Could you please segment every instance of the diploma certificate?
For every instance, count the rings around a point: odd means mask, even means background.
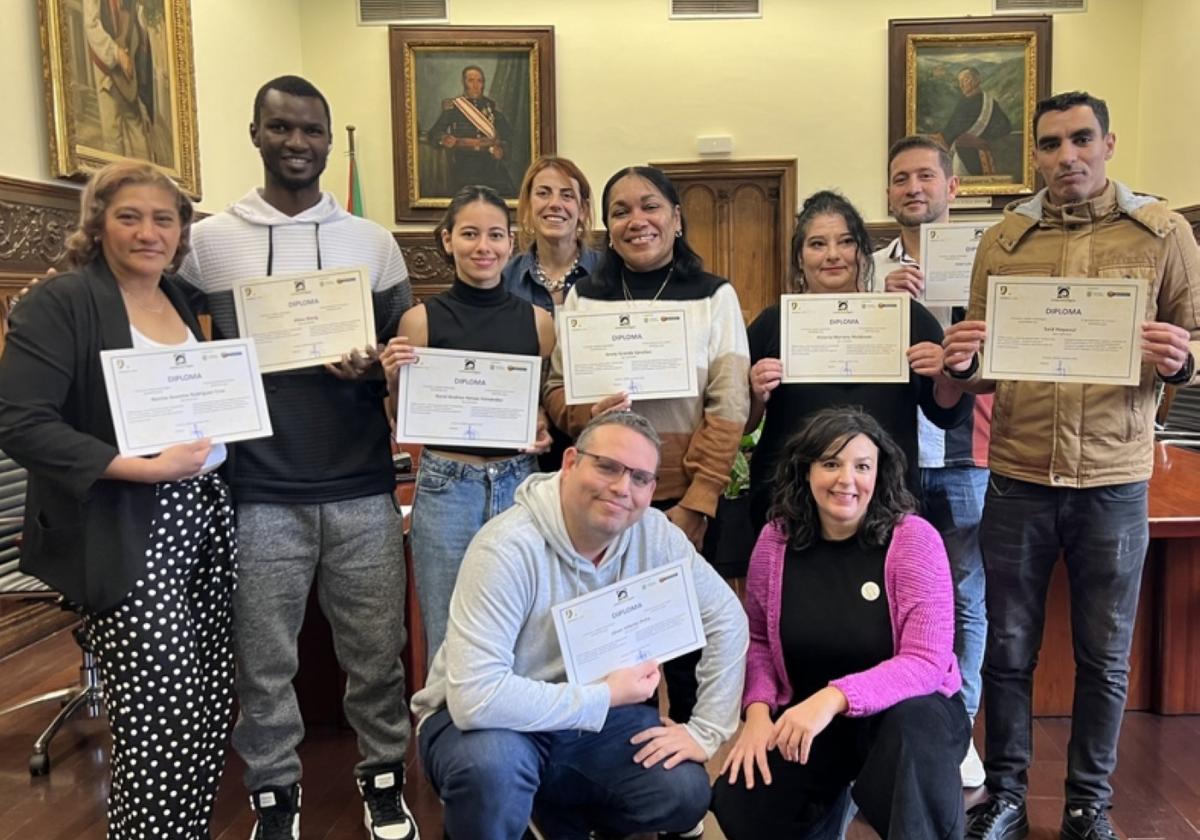
[[[537,412],[542,363],[541,357],[425,348],[417,348],[418,358],[413,363],[400,367],[396,441],[401,442],[476,447],[519,449],[532,446],[537,434]]]
[[[909,381],[909,366],[906,354],[909,346],[909,295],[901,293],[855,294],[825,294],[785,295],[781,297],[781,354],[784,371],[782,381],[786,383],[845,382],[878,382],[901,383]]]
[[[666,306],[633,309],[627,304],[621,303],[580,312],[561,310],[557,318],[567,404],[589,404],[620,391],[629,393],[634,401],[696,396],[698,392],[696,368],[691,358],[691,339],[685,310]]]
[[[240,280],[234,283],[233,290],[239,335],[254,338],[262,373],[272,373],[337,361],[353,349],[377,345],[369,271],[366,267],[351,267],[313,273]]]
[[[982,376],[987,379],[1138,385],[1141,372],[1141,324],[1145,316],[1145,282],[1140,280],[1116,279],[989,276],[986,321],[987,339],[984,351]]]
[[[705,640],[690,563],[674,562],[623,580],[553,607],[554,622],[569,682],[579,684],[595,683],[615,670],[649,660],[662,663],[704,646]]]
[[[223,443],[272,436],[272,428],[252,339],[234,339],[177,347],[101,351],[101,363],[119,451],[124,456],[154,455],[170,446],[204,437]]]
[[[968,302],[972,269],[975,255],[983,235],[988,226],[970,223],[927,223],[921,225],[921,268],[925,285],[922,301],[928,306],[966,306]]]

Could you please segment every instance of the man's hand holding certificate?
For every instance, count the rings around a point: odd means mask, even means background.
[[[988,226],[969,223],[926,223],[921,225],[921,269],[924,280],[924,293],[921,299],[927,306],[966,306],[969,297],[971,273],[976,251]]]
[[[538,400],[542,361],[540,357],[426,348],[415,348],[415,359],[399,366],[396,435],[397,442],[509,449],[524,449],[534,445],[538,429]]]
[[[375,324],[369,272],[364,266],[299,275],[275,276],[237,281],[233,289],[239,335],[254,338],[262,373],[272,373],[340,361],[344,355],[361,348],[375,348]]]
[[[909,364],[906,354],[909,344],[909,297],[905,294],[803,294],[782,296],[780,306],[783,383],[821,382],[909,382]]]
[[[569,682],[580,684],[595,683],[615,671],[647,661],[664,662],[704,646],[705,640],[690,565],[683,562],[675,562],[626,579],[555,606],[554,621]]]
[[[988,341],[982,356],[984,379],[1135,385],[1140,381],[1142,354],[1142,322],[1145,311],[1145,284],[1144,280],[993,276],[988,278],[986,330]]]
[[[615,393],[626,392],[635,400],[697,396],[696,367],[691,360],[691,343],[685,310],[666,306],[632,309],[628,303],[608,305],[601,305],[583,312],[561,312],[557,320],[562,357],[566,401],[569,405],[594,403]]]
[[[215,442],[230,442],[271,436],[272,429],[252,339],[234,339],[181,347],[101,351],[106,389],[120,453],[126,456],[154,455],[173,445],[205,437]]]

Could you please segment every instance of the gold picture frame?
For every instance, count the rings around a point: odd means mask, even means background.
[[[1040,187],[1033,162],[1032,118],[1037,101],[1050,94],[1051,18],[1047,16],[889,20],[889,143],[909,134],[925,134],[940,139],[951,151],[960,181],[958,195],[990,197],[988,210],[999,209],[1015,197],[1032,194]]]
[[[554,27],[433,27],[393,27],[389,28],[392,99],[395,213],[396,222],[430,221],[440,217],[458,188],[470,182],[492,186],[515,209],[517,191],[527,166],[540,155],[553,154],[556,147]],[[473,94],[468,89],[468,80],[479,87]]]
[[[190,0],[39,0],[44,85],[52,173],[57,177],[80,180],[112,161],[131,159],[149,162],[171,177],[191,198],[200,199],[201,191]]]

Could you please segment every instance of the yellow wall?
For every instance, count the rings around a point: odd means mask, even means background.
[[[883,183],[887,136],[887,22],[890,17],[941,17],[989,14],[990,0],[804,0],[765,0],[763,19],[730,21],[668,21],[665,0],[606,0],[599,2],[456,0],[450,5],[453,25],[554,25],[557,60],[558,152],[577,161],[598,190],[613,171],[631,163],[695,158],[697,135],[732,134],[735,157],[797,157],[800,197],[823,187],[840,187],[871,220],[886,217]],[[391,119],[386,58],[386,29],[355,26],[353,0],[300,0],[305,70],[332,95],[338,139],[344,147],[344,123],[356,123],[368,215],[392,225]],[[1089,85],[1128,123],[1112,173],[1131,182],[1136,172],[1138,78],[1129,68],[1138,66],[1142,0],[1091,0],[1089,13],[1055,17],[1052,77],[1055,90]],[[345,160],[331,160],[329,182],[344,194]],[[1096,54],[1120,54],[1118,61],[1097,61]]]
[[[1144,0],[1144,15],[1141,35],[1140,114],[1140,152],[1137,187],[1145,191],[1166,196],[1173,207],[1200,203],[1200,167],[1197,163],[1196,150],[1200,137],[1200,63],[1195,47],[1196,34],[1200,31],[1200,4],[1191,0]],[[1126,143],[1125,135],[1118,133],[1118,150]]]
[[[843,189],[871,220],[887,216],[882,186],[887,136],[887,18],[988,15],[990,0],[765,0],[763,19],[732,21],[668,21],[662,0],[452,0],[453,25],[554,25],[556,34],[558,151],[578,161],[597,188],[620,166],[637,162],[694,158],[697,135],[732,134],[735,157],[797,157],[800,196],[829,185]],[[355,123],[367,215],[394,228],[390,77],[386,27],[357,27],[353,0],[192,0],[205,210],[218,210],[261,181],[261,167],[246,134],[252,95],[262,80],[293,71],[311,78],[331,99],[336,142],[324,184],[342,199],[346,191],[345,124]],[[1110,174],[1181,204],[1200,200],[1200,173],[1185,151],[1200,119],[1189,39],[1200,29],[1200,3],[1177,0],[1091,0],[1088,13],[1055,17],[1052,77],[1055,91],[1083,87],[1109,100],[1120,143]],[[5,112],[28,117],[6,120],[7,130],[0,133],[0,174],[49,181],[35,0],[0,0],[0,70],[6,80]],[[1167,97],[1188,97],[1182,107]]]
[[[302,73],[299,0],[191,0],[201,156],[202,209],[213,213],[262,180],[261,164],[249,139],[248,130],[254,93],[263,80],[285,73]],[[1,96],[4,130],[0,132],[0,174],[32,180],[52,181],[48,149],[47,119],[42,101],[42,72],[37,0],[0,0],[0,77],[5,80]]]

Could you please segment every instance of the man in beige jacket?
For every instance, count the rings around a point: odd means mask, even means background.
[[[1106,840],[1117,837],[1106,814],[1113,794],[1110,784],[1128,681],[1128,659],[1143,564],[1148,544],[1147,483],[1152,471],[1154,395],[1157,382],[1192,384],[1200,341],[1200,253],[1187,221],[1161,203],[1107,179],[1106,166],[1116,147],[1104,101],[1076,91],[1040,101],[1034,116],[1035,160],[1047,186],[1030,200],[1008,206],[1001,222],[986,232],[975,260],[968,318],[946,330],[945,365],[971,392],[995,392],[989,460],[992,473],[979,537],[984,550],[989,628],[983,679],[987,727],[984,756],[990,800],[970,810],[967,837],[988,840],[1023,838],[1029,832],[1024,803],[1031,753],[1031,679],[1043,633],[1045,595],[1053,566],[1061,550],[1069,572],[1076,677],[1062,835],[1067,840]],[[1140,384],[1134,386],[982,380],[979,353],[986,339],[985,314],[989,275],[1141,279],[1146,285]]]

